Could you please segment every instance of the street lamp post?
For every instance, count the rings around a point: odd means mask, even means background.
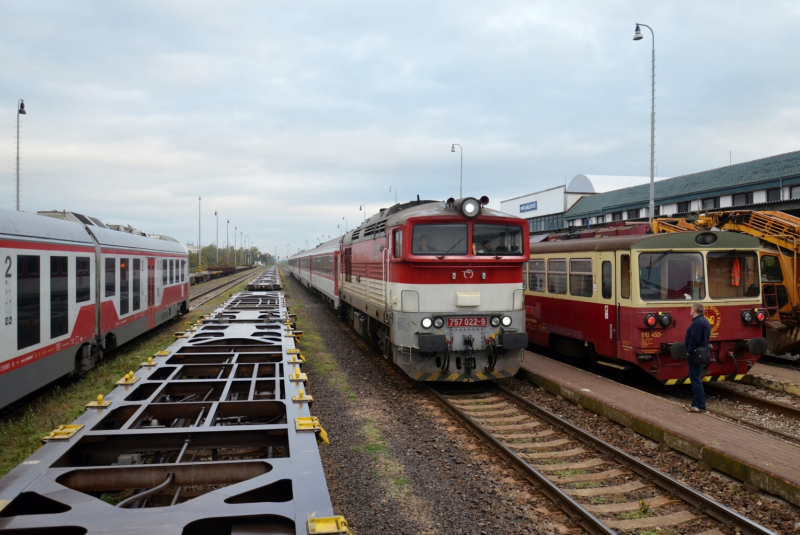
[[[455,152],[455,146],[459,146],[460,150],[460,183],[459,198],[463,198],[463,148],[460,144],[454,143],[451,147],[451,152]]]
[[[226,264],[230,265],[229,264],[229,259],[230,261],[229,254],[229,222],[230,224],[229,218],[226,222]]]
[[[363,211],[363,221],[361,222],[365,222],[366,216],[366,214],[365,205],[360,205],[359,210],[362,211]]]
[[[345,233],[349,232],[348,231],[348,222],[346,216],[343,216],[343,220],[345,221]]]
[[[397,204],[397,188],[393,186],[390,186],[389,190],[390,194],[394,189],[395,197],[395,204]]]
[[[235,226],[234,237],[234,266],[237,266],[237,257],[236,238],[238,229],[239,228]]]
[[[198,272],[202,271],[201,268],[202,264],[201,253],[202,249],[201,244],[201,202],[202,198],[200,196],[198,199]]]
[[[654,95],[655,87],[655,62],[654,39],[654,33],[651,27],[645,24],[640,23],[636,23],[635,33],[633,40],[637,41],[643,38],[640,28],[640,26],[644,26],[650,30],[652,38],[652,54],[651,77],[651,140],[650,163],[650,188],[649,211],[649,218],[651,222],[654,217],[654,169],[655,117],[655,99]]]
[[[219,234],[218,213],[219,212],[215,211],[216,225],[216,264],[218,267],[219,263]]]
[[[26,114],[25,106],[23,100],[19,99],[18,103],[17,124],[16,166],[16,210],[20,212],[20,168],[19,145],[20,117],[21,114]]]

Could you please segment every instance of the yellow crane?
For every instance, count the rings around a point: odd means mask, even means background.
[[[800,218],[776,211],[732,211],[712,212],[686,218],[662,217],[653,219],[651,223],[652,232],[660,233],[719,229],[744,233],[760,238],[760,264],[763,305],[769,319],[765,324],[765,334],[770,352],[776,355],[799,352],[800,348],[800,274],[798,270],[798,256],[800,252]]]

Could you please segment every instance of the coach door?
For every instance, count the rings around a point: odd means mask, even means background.
[[[616,261],[613,279],[616,285],[615,293],[616,299],[616,323],[618,327],[618,332],[616,337],[617,347],[617,357],[623,358],[623,347],[631,347],[630,333],[632,324],[633,317],[631,305],[632,281],[633,274],[631,264],[632,256],[630,251],[616,251]]]
[[[616,261],[614,252],[600,252],[597,257],[598,265],[595,272],[597,277],[595,285],[597,298],[602,307],[602,329],[597,338],[596,349],[598,353],[609,356],[615,356],[616,352],[618,319],[617,312],[617,304],[615,292],[615,265]]]
[[[155,258],[147,258],[147,304],[149,308],[155,305]]]

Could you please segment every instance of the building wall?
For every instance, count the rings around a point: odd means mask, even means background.
[[[526,219],[530,219],[555,214],[562,213],[566,210],[565,203],[565,187],[561,186],[551,189],[500,202],[500,211]],[[572,203],[577,202],[577,199]]]

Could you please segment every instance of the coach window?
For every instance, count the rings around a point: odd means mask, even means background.
[[[174,282],[174,262],[171,258],[169,261],[169,284],[173,284]]]
[[[631,296],[631,272],[630,255],[626,254],[620,255],[620,264],[619,268],[620,272],[620,297],[624,299],[629,299]]]
[[[116,293],[116,258],[105,258],[105,297],[113,297]]]
[[[181,260],[180,264],[181,266],[181,273],[180,280],[181,282],[185,282],[185,260]]]
[[[55,338],[63,335],[68,334],[68,257],[54,256],[50,258],[50,310],[51,314],[50,323],[50,338]]]
[[[707,257],[708,287],[709,296],[713,299],[756,297],[760,297],[760,287],[758,277],[758,260],[755,252],[745,252],[727,251],[725,252],[708,252]]]
[[[610,261],[603,261],[601,265],[601,275],[602,297],[605,299],[610,299],[612,296],[612,267]]]
[[[528,285],[529,291],[544,292],[545,290],[545,262],[542,258],[537,260],[531,260],[528,264]]]
[[[652,253],[640,253],[639,260],[640,296],[643,301],[669,300],[688,300],[705,298],[705,289],[703,259],[701,253],[685,253],[656,252]]]
[[[468,250],[467,224],[427,224],[414,226],[412,237],[412,254],[417,255],[466,255]]]
[[[17,337],[18,350],[40,343],[41,312],[40,297],[40,256],[18,255],[17,260]]]
[[[565,259],[552,259],[548,261],[547,271],[548,283],[548,292],[555,294],[567,294],[567,264]]]
[[[141,260],[137,258],[133,259],[132,274],[132,310],[135,311],[140,309],[141,273]]]
[[[130,290],[128,277],[129,263],[129,258],[120,258],[120,315],[126,315],[129,311],[129,306]]]
[[[570,259],[570,274],[569,278],[570,294],[574,296],[591,297],[593,293],[593,284],[592,259]]]
[[[164,259],[162,261],[162,286],[166,286],[168,283],[168,260]]]
[[[393,258],[402,258],[402,230],[395,230],[393,236]]]
[[[76,257],[76,303],[85,302],[90,300],[91,286],[90,260],[89,257]]]
[[[472,241],[474,249],[473,253],[479,255],[495,256],[502,255],[520,255],[524,252],[521,247],[522,239],[522,227],[514,225],[488,224],[479,224],[477,223],[473,225],[473,237]]]

